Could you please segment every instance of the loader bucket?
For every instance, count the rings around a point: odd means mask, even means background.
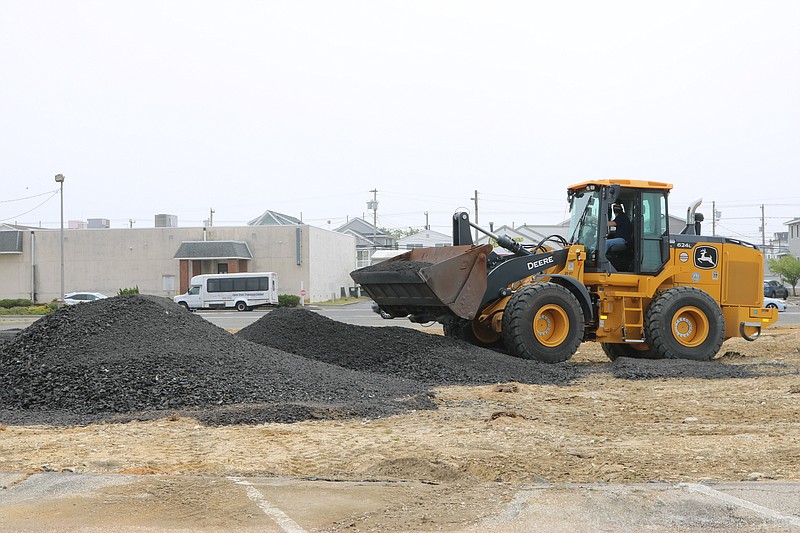
[[[352,279],[386,312],[394,316],[410,315],[411,321],[422,322],[436,321],[443,322],[457,317],[471,319],[475,317],[487,287],[487,258],[493,247],[487,244],[478,246],[473,245],[432,248],[417,248],[384,262],[350,272]]]

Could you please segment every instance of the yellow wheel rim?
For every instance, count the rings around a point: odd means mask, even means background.
[[[569,332],[569,320],[564,309],[557,305],[550,304],[544,306],[539,309],[534,318],[533,327],[536,339],[543,345],[547,347],[556,347],[563,343],[567,337]]]
[[[708,337],[710,329],[708,318],[705,313],[696,307],[692,306],[685,306],[675,313],[671,322],[673,337],[682,345],[686,347],[696,347],[702,344]]]

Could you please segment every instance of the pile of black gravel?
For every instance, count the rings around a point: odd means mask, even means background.
[[[433,265],[429,262],[413,261],[386,261],[360,268],[356,272],[362,273],[371,272],[407,272],[405,271],[417,272],[423,268]]]
[[[308,358],[355,370],[386,374],[422,382],[431,386],[461,384],[466,385],[516,381],[521,383],[566,385],[577,377],[578,369],[566,364],[552,365],[516,358],[454,339],[401,327],[366,327],[337,322],[312,311],[296,308],[278,308],[238,332],[237,337]]]
[[[425,386],[417,382],[342,368],[253,343],[232,335],[164,298],[133,294],[67,307],[45,316],[15,336],[14,340],[0,345],[0,421],[12,422],[39,416],[44,423],[58,423],[48,413],[58,414],[65,423],[80,423],[101,420],[143,419],[164,416],[164,411],[189,413],[207,422],[225,423],[293,421],[311,418],[380,417],[411,408],[432,408],[432,404]]]
[[[441,385],[502,383],[512,381],[534,384],[565,385],[592,372],[609,371],[620,379],[664,379],[683,377],[714,379],[753,377],[764,373],[753,366],[674,360],[655,361],[620,358],[609,366],[587,368],[568,364],[551,365],[518,359],[457,340],[401,327],[366,327],[340,323],[304,309],[278,308],[233,336],[163,297],[129,295],[63,308],[36,321],[24,330],[3,335],[0,344],[0,423],[74,424],[159,418],[171,413],[193,417],[210,424],[256,423],[361,417],[378,418],[410,409],[434,408],[429,388]]]
[[[728,365],[715,361],[697,361],[681,359],[652,360],[644,359],[618,358],[611,365],[611,371],[616,378],[631,380],[643,380],[650,379],[657,380],[681,378],[714,379],[734,379],[751,378],[765,374],[758,370],[756,365]]]

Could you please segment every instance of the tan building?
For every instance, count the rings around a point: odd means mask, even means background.
[[[301,225],[188,228],[168,227],[112,229],[64,229],[64,292],[83,291],[99,292],[111,296],[124,288],[138,287],[141,293],[171,297],[185,291],[192,276],[210,273],[272,271],[278,273],[278,294],[300,294],[301,288],[306,291],[306,302],[324,301],[348,292],[355,285],[348,274],[355,268],[356,246],[355,237],[311,226]],[[39,302],[49,302],[59,296],[61,280],[59,230],[0,225],[0,298],[29,298]]]

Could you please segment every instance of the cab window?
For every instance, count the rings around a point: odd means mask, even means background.
[[[642,192],[642,248],[641,273],[654,273],[660,270],[668,258],[662,256],[662,237],[668,234],[668,218],[666,198],[662,192]]]

